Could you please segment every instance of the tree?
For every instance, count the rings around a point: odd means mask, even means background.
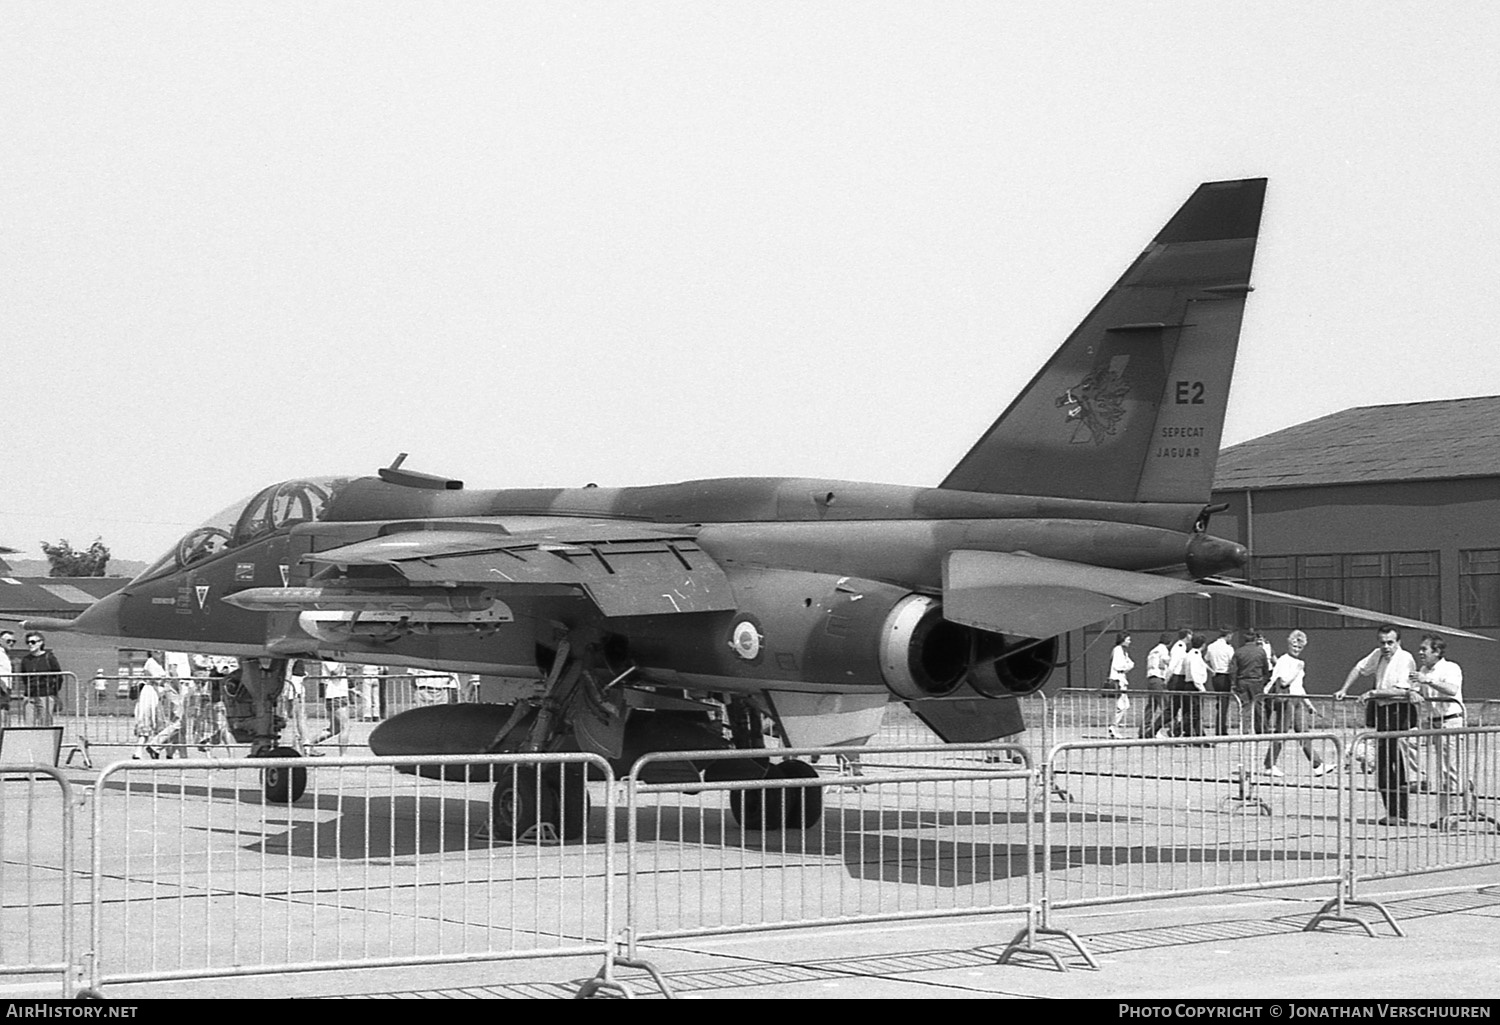
[[[103,577],[112,552],[97,537],[86,550],[75,550],[66,538],[53,545],[43,541],[39,544],[50,562],[50,577]]]

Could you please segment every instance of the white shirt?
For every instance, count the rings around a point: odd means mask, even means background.
[[[1430,712],[1435,717],[1445,717],[1449,715],[1462,714],[1464,710],[1462,691],[1463,680],[1461,668],[1453,662],[1441,657],[1431,668],[1418,670],[1418,676],[1423,685],[1422,692],[1431,704]]]
[[[1234,652],[1233,646],[1228,642],[1227,638],[1221,637],[1208,645],[1206,652],[1206,660],[1211,671],[1215,674],[1227,674],[1230,670]]]
[[[1272,679],[1267,688],[1267,692],[1271,692],[1275,689],[1272,684],[1283,681],[1288,686],[1283,693],[1305,697],[1305,661],[1294,657],[1289,654],[1284,654],[1277,659],[1272,672]]]
[[[13,666],[9,654],[0,646],[0,693],[9,693],[12,683],[10,677],[13,672]]]
[[[1184,642],[1180,642],[1172,647],[1169,654],[1167,673],[1169,678],[1184,674],[1185,670],[1185,661],[1188,650]]]
[[[167,676],[167,671],[162,665],[154,656],[150,656],[146,660],[142,668],[143,674],[154,679],[159,679]]]
[[[1410,691],[1411,687],[1410,675],[1415,671],[1415,660],[1411,654],[1398,646],[1390,659],[1385,659],[1383,649],[1378,647],[1357,664],[1356,669],[1359,676],[1375,676],[1375,688],[1388,691],[1397,690]]]
[[[1168,648],[1165,644],[1159,643],[1147,654],[1146,669],[1147,678],[1154,678],[1165,679],[1168,674],[1168,667],[1170,659],[1170,653]]]
[[[1129,656],[1125,647],[1117,644],[1112,651],[1109,680],[1122,689],[1126,689],[1128,685],[1127,674],[1133,669],[1135,664]]]
[[[343,663],[324,661],[322,667],[325,678],[323,682],[323,697],[327,699],[342,698],[347,699],[349,695],[348,679],[345,673],[345,667]]]
[[[1187,652],[1184,660],[1184,671],[1189,681],[1197,690],[1202,691],[1206,690],[1209,677],[1209,667],[1200,651],[1194,649]]]
[[[194,675],[193,668],[191,661],[185,652],[164,652],[163,659],[167,674],[181,678],[186,678]]]

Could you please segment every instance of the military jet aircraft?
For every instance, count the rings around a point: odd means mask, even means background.
[[[1203,183],[1012,403],[935,489],[819,479],[729,478],[640,487],[471,490],[460,481],[389,466],[373,477],[302,479],[274,484],[196,528],[131,583],[58,628],[125,638],[134,646],[275,659],[226,688],[231,728],[259,754],[284,754],[275,707],[286,658],[302,655],[535,680],[535,694],[510,704],[433,706],[399,714],[375,729],[370,746],[383,755],[586,750],[624,767],[648,750],[761,749],[764,721],[791,747],[860,743],[876,732],[888,701],[903,701],[948,742],[992,740],[1024,729],[1015,697],[1042,688],[1057,664],[1059,635],[1177,594],[1227,594],[1374,619],[1394,617],[1258,589],[1223,577],[1246,564],[1243,546],[1208,534],[1210,494],[1262,209],[1264,178]],[[585,780],[558,774],[529,803],[497,791],[495,809],[518,832],[543,823],[565,836],[580,830]],[[805,763],[750,756],[715,768],[721,778],[792,778],[813,773]],[[301,780],[267,773],[272,799],[295,800]]]

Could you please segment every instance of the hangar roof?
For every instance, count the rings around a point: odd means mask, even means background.
[[[56,578],[22,578],[3,576],[0,580],[0,615],[80,612],[95,600],[118,590],[128,582],[127,578],[120,577]]]
[[[1360,407],[1335,413],[1226,448],[1220,452],[1214,486],[1215,490],[1230,490],[1414,480],[1431,480],[1500,475],[1500,395],[1470,398]]]

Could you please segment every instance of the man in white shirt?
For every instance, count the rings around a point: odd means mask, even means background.
[[[1113,739],[1123,739],[1122,729],[1125,715],[1131,705],[1127,694],[1129,686],[1128,674],[1134,667],[1134,663],[1128,654],[1132,639],[1128,633],[1116,633],[1116,643],[1112,651],[1110,669],[1108,678],[1110,686],[1117,692],[1116,706],[1113,723],[1109,729],[1109,736]]]
[[[1435,730],[1457,730],[1465,728],[1465,713],[1462,671],[1458,664],[1446,659],[1446,640],[1439,635],[1429,634],[1423,637],[1418,652],[1419,667],[1415,678],[1427,702],[1428,721],[1426,727]],[[1438,817],[1431,826],[1441,829],[1450,828],[1449,803],[1451,795],[1465,793],[1466,787],[1462,785],[1459,758],[1463,737],[1432,737],[1433,752],[1437,765],[1438,793]]]
[[[10,698],[14,688],[14,669],[10,654],[11,647],[14,643],[14,635],[10,630],[0,632],[0,728],[7,726],[9,718]]]
[[[323,684],[323,696],[329,723],[322,734],[313,742],[313,747],[335,737],[340,755],[346,754],[349,737],[349,706],[350,702],[348,668],[344,663],[333,661],[323,661],[322,666],[324,679]]]
[[[1235,635],[1232,627],[1222,626],[1217,637],[1206,649],[1205,656],[1211,676],[1211,688],[1216,696],[1216,733],[1221,736],[1228,735],[1228,711],[1231,701],[1231,691],[1233,678],[1232,667]]]
[[[1398,627],[1385,623],[1377,631],[1379,646],[1352,667],[1344,683],[1335,693],[1335,700],[1343,700],[1357,678],[1368,675],[1374,678],[1374,687],[1361,698],[1373,704],[1373,718],[1369,723],[1382,734],[1411,730],[1416,724],[1415,703],[1420,697],[1411,684],[1416,668],[1412,655],[1400,646]],[[1387,814],[1379,822],[1383,825],[1403,825],[1408,821],[1407,773],[1399,737],[1381,737],[1377,745],[1377,783]]]
[[[1170,659],[1169,634],[1162,633],[1157,644],[1147,653],[1145,688],[1147,692],[1146,707],[1142,715],[1141,739],[1151,738],[1160,729],[1165,707],[1165,693]]]

